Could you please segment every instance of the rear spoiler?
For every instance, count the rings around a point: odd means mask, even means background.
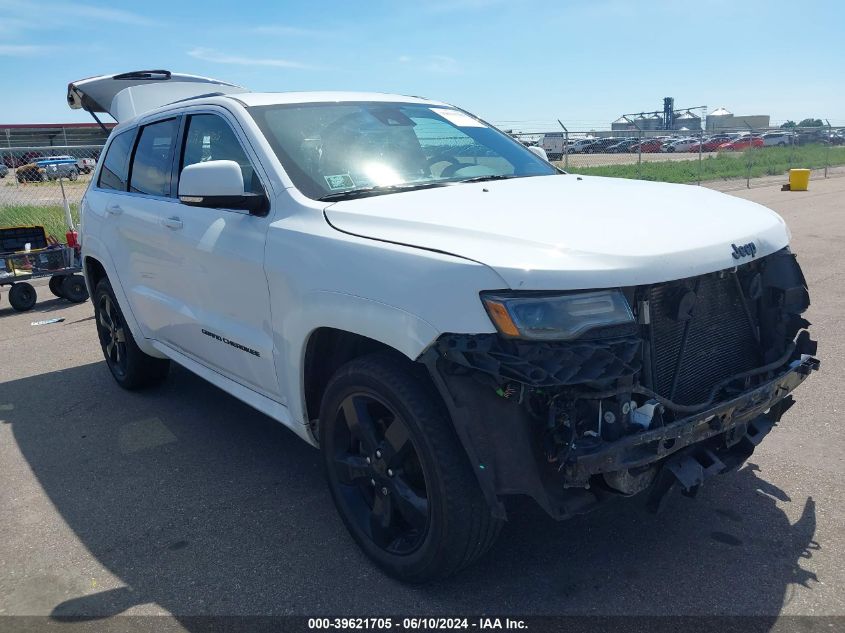
[[[200,76],[176,73],[166,70],[141,70],[131,72],[93,77],[70,82],[67,91],[67,103],[71,109],[82,109],[90,113],[101,126],[97,113],[108,113],[118,122],[128,120],[155,108],[174,102],[201,96],[231,94],[247,92],[245,88],[227,82]]]

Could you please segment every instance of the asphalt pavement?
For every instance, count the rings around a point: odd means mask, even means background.
[[[639,498],[620,500],[588,515],[557,524],[527,500],[515,500],[500,539],[485,559],[455,578],[421,587],[406,586],[386,577],[360,553],[336,514],[321,472],[318,453],[277,423],[177,366],[163,385],[144,392],[124,392],[114,383],[100,355],[90,302],[72,306],[39,285],[36,309],[17,314],[9,307],[6,287],[0,293],[0,586],[0,615],[50,615],[54,623],[73,616],[97,619],[119,614],[164,614],[172,627],[194,629],[190,615],[424,615],[443,614],[760,615],[774,619],[780,615],[845,615],[845,517],[842,494],[845,339],[845,178],[812,181],[809,192],[781,192],[778,184],[732,193],[773,207],[787,219],[814,301],[809,312],[823,367],[796,392],[797,403],[739,472],[709,480],[695,500],[673,495],[662,515],[648,514]],[[63,323],[32,325],[34,321],[61,317]],[[0,617],[0,629],[14,621]]]

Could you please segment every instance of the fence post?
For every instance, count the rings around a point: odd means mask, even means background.
[[[698,172],[698,185],[700,186],[702,181],[703,161],[703,143],[704,141],[703,130],[699,130],[699,140],[698,145],[699,149]]]
[[[564,170],[565,172],[568,168],[568,130],[564,124],[558,118],[558,122],[564,131],[565,134],[564,139],[563,149],[564,159]]]
[[[825,156],[825,160],[824,177],[828,179],[828,168],[830,165],[830,148],[831,148],[833,139],[832,134],[832,127],[828,119],[824,119],[828,127],[828,133]]]
[[[7,127],[5,131],[7,140],[7,144],[9,149],[10,165],[10,174],[12,169],[16,169],[18,167],[12,148],[10,137],[10,131]],[[16,188],[19,186],[19,181],[15,177],[14,183]]]
[[[747,181],[746,185],[749,190],[750,188],[750,183],[752,163],[753,139],[753,129],[747,121],[744,123],[749,130],[749,146],[747,150],[748,161],[747,162]]]

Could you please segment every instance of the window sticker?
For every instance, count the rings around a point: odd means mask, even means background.
[[[457,127],[487,127],[485,124],[458,110],[442,108],[430,108],[431,111],[447,120]]]
[[[323,176],[325,179],[330,189],[335,190],[356,186],[351,176],[347,173],[345,174]]]

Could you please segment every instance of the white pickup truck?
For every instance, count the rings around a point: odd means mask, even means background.
[[[509,495],[528,495],[557,520],[587,511],[606,499],[643,493],[655,509],[672,487],[693,494],[707,477],[737,468],[792,404],[791,392],[819,365],[803,314],[810,301],[783,219],[760,205],[703,188],[566,174],[479,118],[449,104],[416,97],[368,93],[255,93],[220,81],[162,71],[141,71],[71,82],[68,89],[69,106],[112,115],[117,120],[82,203],[82,254],[105,360],[117,383],[130,390],[165,379],[172,360],[280,422],[321,451],[331,494],[348,529],[366,553],[388,573],[414,583],[455,573],[485,553],[500,532]]]

